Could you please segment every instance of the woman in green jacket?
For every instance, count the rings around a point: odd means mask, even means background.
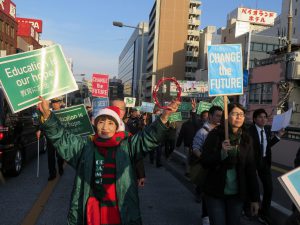
[[[68,218],[68,225],[98,225],[102,224],[113,225],[142,225],[139,204],[139,200],[133,163],[144,155],[143,151],[150,151],[163,142],[168,129],[166,125],[169,116],[178,109],[179,102],[171,102],[167,110],[164,111],[159,120],[157,120],[148,127],[135,135],[130,137],[130,135],[122,129],[118,108],[113,106],[100,110],[95,119],[96,134],[94,135],[93,140],[75,135],[65,130],[56,117],[49,109],[49,102],[40,97],[41,103],[38,105],[42,115],[41,117],[42,127],[48,138],[56,148],[58,152],[76,171]]]

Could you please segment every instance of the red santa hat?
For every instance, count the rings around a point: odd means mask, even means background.
[[[114,118],[115,122],[117,122],[117,128],[118,126],[117,132],[122,131],[124,131],[124,125],[120,117],[120,109],[118,107],[114,106],[109,106],[107,107],[102,109],[97,112],[95,116],[95,124],[93,125],[97,126],[96,122],[97,123],[98,122],[97,118],[102,115],[106,115],[110,116]]]

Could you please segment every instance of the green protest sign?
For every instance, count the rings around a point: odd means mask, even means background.
[[[90,120],[84,105],[77,105],[79,106],[75,106],[59,110],[60,111],[53,111],[60,121],[63,126],[73,134],[85,136],[94,134],[94,130],[90,122]]]
[[[213,104],[208,102],[200,101],[198,105],[197,112],[197,114],[200,114],[204,111],[209,111],[209,110],[213,105]]]
[[[11,108],[14,113],[30,107],[37,104],[39,100],[38,96],[42,96],[46,99],[49,99],[63,95],[73,91],[78,90],[78,86],[63,54],[61,47],[59,45],[55,45],[49,47],[23,53],[16,54],[0,58],[0,79],[8,102]]]
[[[170,122],[182,121],[182,117],[181,112],[176,112],[172,114],[171,115],[168,119],[169,123]]]
[[[223,110],[224,108],[224,97],[222,96],[217,96],[217,98],[216,96],[212,102],[213,105],[218,106],[220,106]],[[227,98],[228,105],[230,102],[228,98],[229,97],[225,97]]]
[[[192,110],[192,106],[191,102],[181,102],[178,108],[178,111],[183,112],[189,111]]]
[[[126,107],[134,107],[135,106],[136,98],[130,97],[125,97],[124,100]]]

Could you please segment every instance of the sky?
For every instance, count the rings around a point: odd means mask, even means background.
[[[127,25],[135,26],[142,21],[148,22],[148,17],[155,0],[51,0],[12,0],[16,5],[17,17],[34,18],[43,20],[43,32],[40,39],[51,40],[61,45],[65,55],[68,58],[72,58],[74,67],[73,74],[79,77],[80,74],[86,74],[86,78],[90,78],[93,73],[109,74],[111,78],[118,75],[118,57],[134,30],[126,27],[121,28],[112,26],[112,21],[120,21]],[[202,29],[209,25],[213,25],[219,27],[226,26],[226,15],[239,6],[262,9],[269,11],[275,11],[280,15],[282,0],[201,0],[202,4],[200,8],[202,11],[200,28]]]

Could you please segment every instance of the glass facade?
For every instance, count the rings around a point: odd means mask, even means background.
[[[132,75],[134,74],[133,68],[134,70],[134,45],[132,45],[128,50],[122,59],[119,60],[119,79],[121,79],[124,86],[124,96],[132,96],[133,94],[133,89],[132,91],[133,85],[133,79]]]

